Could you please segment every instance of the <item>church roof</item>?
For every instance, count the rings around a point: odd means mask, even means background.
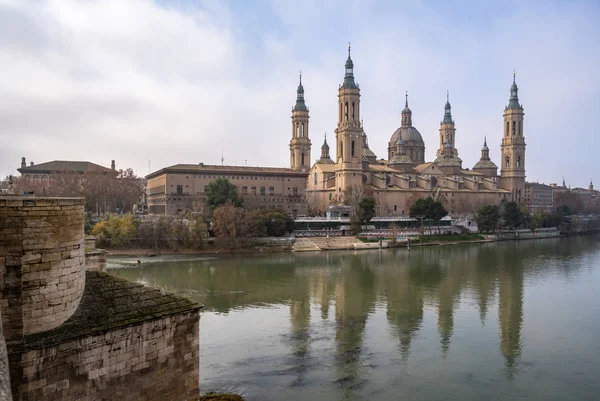
[[[419,173],[420,173],[427,169],[433,162],[428,162],[419,165],[415,167],[415,171]]]
[[[64,161],[56,160],[51,162],[41,163],[36,165],[24,167],[17,169],[21,174],[25,173],[29,174],[33,173],[42,174],[47,174],[60,172],[79,173],[87,173],[91,172],[98,173],[105,173],[114,172],[113,170],[88,161]]]
[[[362,156],[371,157],[376,157],[375,153],[367,146],[364,146],[362,150]]]
[[[203,163],[197,164],[179,164],[163,168],[152,173],[146,176],[147,179],[153,178],[168,173],[193,174],[207,173],[236,174],[274,175],[301,176],[305,177],[308,173],[287,168],[266,167],[254,166],[241,166],[219,165],[207,165]]]

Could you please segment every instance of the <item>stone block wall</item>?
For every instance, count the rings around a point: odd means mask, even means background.
[[[59,344],[11,355],[11,371],[18,369],[21,379],[18,385],[19,400],[32,400],[93,401],[98,400],[191,401],[199,398],[199,311],[190,311],[100,333],[75,339]]]
[[[107,252],[102,249],[93,249],[85,251],[85,267],[87,271],[97,271],[106,272],[106,260]]]
[[[56,328],[69,318],[77,308],[84,290],[85,282],[83,231],[84,215],[84,200],[80,198],[39,198],[23,196],[0,196],[0,306],[6,340],[19,340],[23,336]]]

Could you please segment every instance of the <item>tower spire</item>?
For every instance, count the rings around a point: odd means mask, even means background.
[[[343,83],[342,88],[347,88],[354,89],[358,88],[354,80],[353,69],[354,65],[351,56],[351,47],[349,41],[348,46],[348,57],[345,64],[345,74]]]
[[[507,109],[515,109],[519,110],[523,108],[522,107],[519,102],[518,95],[518,88],[516,82],[516,72],[517,71],[513,70],[513,82],[510,89],[510,94],[509,103],[507,107]]]
[[[408,106],[408,91],[406,91],[405,94],[405,107],[402,112],[402,124],[401,122],[402,127],[408,127],[412,126],[412,112]]]
[[[445,105],[445,111],[443,120],[443,124],[449,124],[453,123],[451,113],[451,106],[449,102],[449,91],[447,91],[447,101]]]
[[[306,111],[307,109],[305,102],[304,95],[304,89],[302,83],[302,73],[300,70],[299,77],[299,84],[297,90],[297,94],[296,105],[295,105],[293,110],[297,110]]]

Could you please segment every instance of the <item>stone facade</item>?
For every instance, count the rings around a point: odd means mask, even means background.
[[[95,271],[106,272],[106,258],[107,254],[106,250],[102,249],[93,249],[89,250],[86,250],[85,255],[85,267],[87,271]]]
[[[198,396],[199,360],[199,305],[187,300],[98,272],[87,271],[86,289],[77,312],[67,322],[55,329],[27,336],[21,342],[9,341],[9,356],[13,395],[19,400],[158,400],[195,400]]]
[[[209,183],[213,182],[218,178],[226,178],[238,188],[238,192],[244,201],[244,207],[248,210],[281,209],[292,215],[302,215],[306,213],[306,204],[305,200],[307,173],[285,168],[253,167],[245,166],[228,166],[179,164],[174,166],[164,168],[147,176],[148,184],[148,205],[150,214],[166,214],[173,215],[189,211],[203,211],[205,204],[205,192]]]
[[[554,206],[553,195],[554,190],[551,186],[538,183],[526,183],[524,187],[524,202],[530,212],[533,212],[539,210],[546,212],[553,210]]]
[[[84,290],[85,280],[84,266],[83,225],[83,198],[41,198],[10,196],[1,196],[0,201],[0,229],[3,240],[0,244],[0,290],[3,314],[4,331],[7,338],[15,338],[52,329],[66,321],[76,310]]]

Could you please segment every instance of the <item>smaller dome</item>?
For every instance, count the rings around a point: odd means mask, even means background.
[[[395,154],[389,162],[390,165],[401,164],[413,164],[413,161],[405,154]]]
[[[497,169],[497,167],[495,163],[490,160],[481,159],[481,160],[477,162],[473,168],[473,170],[480,169],[488,169],[490,168]]]
[[[435,159],[435,163],[441,166],[456,166],[461,167],[462,165],[462,160],[457,156],[448,157],[444,157],[442,154],[441,156],[439,156]]]
[[[320,158],[314,163],[319,164],[335,164],[335,162],[330,158]]]

